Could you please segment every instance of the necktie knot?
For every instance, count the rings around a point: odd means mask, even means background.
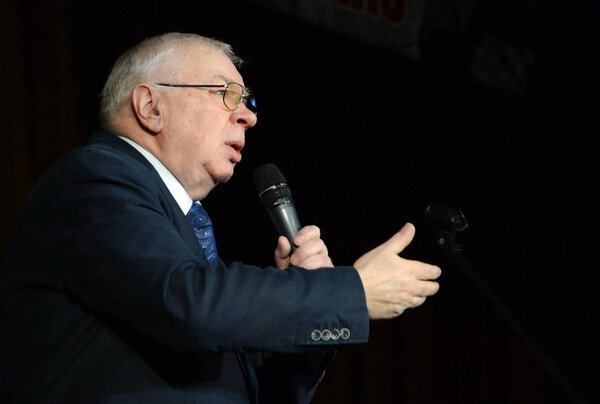
[[[191,225],[209,263],[213,263],[218,259],[218,255],[213,231],[212,222],[205,209],[198,203],[193,203],[191,208],[186,216]]]

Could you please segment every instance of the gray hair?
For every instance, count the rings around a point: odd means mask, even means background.
[[[192,44],[207,46],[221,52],[227,56],[236,67],[240,67],[243,62],[241,58],[235,55],[230,45],[216,39],[189,33],[171,32],[145,39],[137,45],[129,49],[118,58],[108,77],[101,94],[100,117],[102,125],[105,129],[111,129],[119,111],[128,101],[134,88],[140,83],[148,80],[156,68],[167,62],[169,56],[177,49],[183,45]]]

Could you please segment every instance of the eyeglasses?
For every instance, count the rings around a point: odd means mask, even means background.
[[[164,87],[191,88],[223,88],[223,102],[227,109],[234,112],[243,103],[249,110],[255,114],[257,113],[257,107],[256,100],[244,86],[234,82],[230,82],[224,85],[175,84],[157,83],[154,85]]]

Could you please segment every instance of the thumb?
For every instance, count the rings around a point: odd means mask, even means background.
[[[391,251],[395,254],[398,254],[406,248],[412,241],[414,237],[415,233],[415,226],[411,223],[406,223],[402,228],[389,239],[380,246],[382,249]]]
[[[274,255],[276,266],[280,269],[286,269],[289,265],[289,257],[291,250],[291,246],[287,238],[281,235],[278,239],[277,246]]]

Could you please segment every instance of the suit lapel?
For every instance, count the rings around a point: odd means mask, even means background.
[[[88,143],[103,147],[109,148],[113,151],[121,153],[141,164],[148,169],[148,181],[152,183],[159,191],[166,212],[170,220],[172,221],[178,232],[188,246],[202,262],[205,266],[209,264],[190,224],[178,204],[158,173],[150,162],[132,146],[118,137],[119,135],[110,132],[98,131],[91,136]]]

